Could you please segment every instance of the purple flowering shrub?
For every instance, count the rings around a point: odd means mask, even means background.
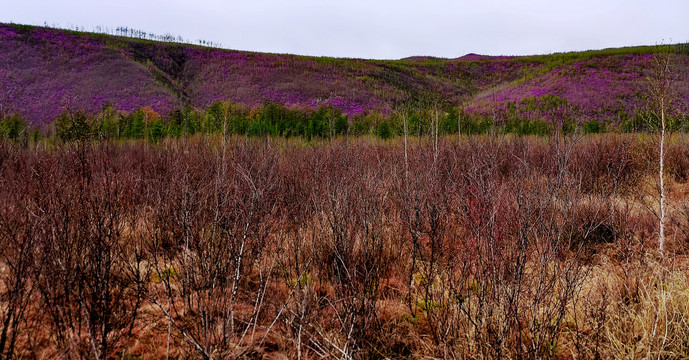
[[[287,106],[306,106],[316,108],[321,105],[333,105],[349,115],[355,115],[366,110],[386,108],[385,102],[394,96],[404,96],[393,87],[378,81],[369,81],[367,74],[375,70],[374,66],[355,60],[344,60],[341,64],[333,65],[310,58],[288,55],[264,54],[230,51],[210,51],[203,49],[188,49],[187,54],[186,83],[190,98],[193,103],[204,107],[218,100],[228,100],[245,104],[254,107],[266,101],[282,103]]]
[[[6,27],[0,27],[0,88],[13,90],[11,94],[5,94],[8,110],[19,114],[35,125],[43,125],[53,120],[65,109],[83,110],[93,112],[100,110],[106,103],[110,103],[118,109],[131,111],[148,104],[161,113],[168,113],[175,106],[176,100],[165,87],[155,81],[146,67],[141,64],[128,60],[115,51],[107,49],[103,43],[84,36],[76,36],[51,29],[38,29],[22,33],[16,32],[9,36],[5,35],[10,32]]]
[[[483,116],[494,116],[498,122],[514,117],[554,121],[564,117],[582,123],[592,118],[616,123],[622,114],[632,114],[647,106],[649,68],[653,61],[652,48],[616,49],[611,53],[584,52],[528,57],[496,57],[471,54],[455,59],[415,57],[398,60],[367,60],[256,53],[150,41],[37,27],[0,24],[0,113],[17,113],[36,126],[48,123],[66,109],[83,110],[93,114],[109,103],[118,111],[130,113],[143,106],[148,106],[166,118],[173,110],[188,106],[205,109],[218,100],[228,100],[253,109],[266,102],[277,102],[290,108],[316,109],[322,106],[334,106],[351,118],[372,113],[389,115],[402,104],[453,106],[460,106],[470,113]],[[689,55],[678,55],[675,112],[689,112]]]
[[[580,122],[595,118],[617,124],[620,114],[633,114],[648,106],[648,78],[653,59],[652,55],[624,55],[608,56],[565,65],[523,82],[518,81],[487,89],[475,97],[470,107],[473,112],[485,114],[505,114],[510,104],[520,104],[549,95],[556,96],[565,99],[572,114]],[[689,110],[687,99],[689,95],[689,80],[687,76],[687,56],[678,57],[678,66],[679,74],[676,85],[677,99],[676,105],[678,111],[685,112]],[[548,113],[541,108],[531,115],[542,118],[548,118]]]

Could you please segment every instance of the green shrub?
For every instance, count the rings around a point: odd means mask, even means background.
[[[154,120],[156,121],[152,122],[149,128],[149,138],[151,142],[156,143],[163,139],[166,135],[165,131],[165,127],[161,120]]]
[[[391,138],[392,136],[392,130],[388,121],[383,121],[378,125],[376,133],[382,139],[386,140]]]
[[[352,134],[357,136],[362,135],[370,134],[372,126],[369,117],[359,116],[355,118],[350,131]]]
[[[522,136],[525,135],[538,135],[543,136],[548,135],[551,131],[551,125],[541,120],[537,120],[521,119],[519,118],[508,121],[505,125],[505,132],[512,133]]]
[[[89,136],[91,129],[88,120],[88,116],[82,111],[74,113],[68,112],[64,112],[56,119],[56,134],[59,139],[63,141],[69,141],[83,139]]]
[[[252,121],[249,125],[247,131],[247,135],[255,137],[260,136],[267,135],[267,129],[266,125],[263,121],[259,120],[255,120],[257,121]]]
[[[583,129],[584,133],[589,134],[594,134],[603,132],[603,128],[601,124],[595,119],[591,119],[583,124]]]
[[[1,119],[0,120],[0,137],[10,139],[8,140],[17,141],[23,138],[27,138],[28,127],[24,119],[18,115],[14,114]]]
[[[349,121],[347,116],[341,116],[336,119],[334,126],[336,135],[344,135],[348,133],[349,129]]]

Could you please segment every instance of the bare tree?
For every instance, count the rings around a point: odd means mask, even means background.
[[[34,287],[32,283],[34,255],[37,234],[44,220],[41,209],[37,207],[35,202],[36,190],[32,188],[32,182],[22,178],[21,174],[25,174],[30,166],[28,159],[20,154],[12,155],[7,167],[0,166],[0,194],[3,204],[0,208],[0,269],[0,302],[2,306],[0,313],[0,358],[11,359],[18,357],[17,346],[17,340],[23,335],[30,334],[31,327],[37,324],[29,324],[28,314],[32,311],[31,302]]]
[[[384,160],[374,155],[377,149],[367,149],[371,152],[359,151],[354,158],[343,148],[338,147],[327,159],[332,175],[327,177],[316,191],[324,195],[319,197],[318,208],[323,214],[321,222],[326,231],[319,246],[319,262],[325,265],[323,275],[334,285],[334,293],[322,299],[334,313],[337,326],[330,331],[318,325],[311,326],[312,339],[318,343],[321,351],[338,357],[351,358],[369,346],[369,335],[380,327],[376,309],[380,291],[380,285],[390,268],[387,238],[383,234],[384,229],[383,216],[385,188],[379,186],[385,175]],[[379,166],[367,167],[369,162],[376,162]]]
[[[161,184],[171,189],[159,189],[161,205],[155,220],[154,241],[150,250],[159,286],[151,298],[171,326],[190,348],[204,358],[224,358],[238,356],[248,348],[257,340],[255,335],[259,320],[263,312],[267,285],[273,274],[276,261],[265,256],[268,237],[272,232],[274,223],[265,219],[275,216],[275,158],[272,149],[249,144],[236,148],[224,174],[224,166],[213,164],[213,161],[223,161],[222,157],[207,159],[202,151],[191,153],[191,159],[199,160],[199,166],[189,167],[189,158],[179,162],[181,167],[170,184]],[[204,182],[207,167],[219,172],[214,176],[216,180],[212,185]],[[237,308],[239,303],[250,304],[250,310]],[[257,283],[246,278],[250,275],[258,276]],[[168,193],[174,201],[167,201]]]
[[[659,222],[659,230],[658,239],[660,252],[664,251],[665,245],[666,199],[664,176],[665,158],[665,152],[666,133],[668,132],[666,114],[672,103],[672,90],[675,74],[673,60],[673,54],[668,53],[654,56],[653,72],[649,78],[650,89],[656,110],[656,115],[659,119],[660,123],[658,124],[659,138],[658,178],[659,182],[658,196],[659,208],[658,220]]]

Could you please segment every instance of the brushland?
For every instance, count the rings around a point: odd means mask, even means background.
[[[132,359],[189,358],[217,359],[418,358],[555,358],[559,359],[648,358],[680,359],[688,357],[689,287],[687,255],[689,236],[689,138],[677,133],[667,142],[666,169],[667,216],[665,252],[657,251],[657,137],[647,134],[529,137],[498,135],[466,137],[410,138],[406,147],[401,139],[386,141],[366,136],[308,143],[301,139],[204,136],[163,140],[155,145],[142,141],[121,142],[79,141],[57,145],[41,142],[24,148],[7,141],[0,142],[0,345],[3,358],[63,358]]]
[[[126,37],[11,24],[0,24],[0,118],[19,116],[30,129],[38,129],[43,136],[55,136],[57,120],[82,113],[94,127],[110,136],[135,137],[150,133],[203,132],[219,131],[211,124],[220,120],[211,108],[219,102],[232,105],[235,133],[254,133],[269,132],[274,135],[331,135],[322,124],[342,116],[355,133],[375,134],[382,123],[399,124],[394,114],[413,111],[422,123],[435,111],[450,119],[442,131],[457,132],[457,115],[461,114],[470,131],[481,132],[487,124],[520,128],[525,132],[539,132],[544,126],[554,128],[582,127],[588,122],[591,128],[637,130],[648,111],[646,84],[655,55],[676,54],[678,107],[672,115],[679,128],[687,128],[686,115],[689,111],[689,48],[686,44],[635,47],[523,57],[466,55],[455,59],[414,57],[398,60],[365,60],[246,52]],[[281,117],[289,117],[293,126],[278,128]],[[270,106],[284,108],[281,112],[271,114]],[[138,37],[155,37],[144,32],[135,32]],[[141,121],[141,128],[130,129],[132,123]],[[101,129],[104,121],[109,128]]]

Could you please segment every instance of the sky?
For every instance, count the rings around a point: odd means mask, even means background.
[[[223,48],[264,52],[374,59],[397,59],[412,56],[430,56],[453,58],[470,53],[489,55],[528,55],[626,46],[689,42],[689,0],[455,0],[396,0],[306,0],[300,1],[278,0],[110,0],[0,0],[0,22],[40,25],[46,23],[64,27],[79,27],[91,31],[97,26],[110,27],[126,26],[159,34],[169,33],[193,40],[202,39],[221,44]]]

